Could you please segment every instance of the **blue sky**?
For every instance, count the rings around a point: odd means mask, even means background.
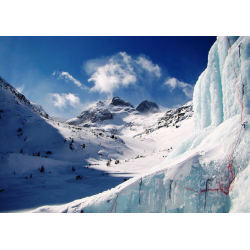
[[[156,102],[160,107],[172,108],[183,104],[192,99],[193,88],[199,76],[206,67],[209,50],[217,37],[196,36],[192,37],[157,36],[153,37],[149,36],[131,37],[127,36],[91,37],[78,36],[56,37],[30,37],[0,37],[0,75],[22,93],[30,100],[39,104],[52,116],[71,118],[78,115],[96,101],[105,100],[114,96],[118,96],[129,101],[135,106],[145,99]]]

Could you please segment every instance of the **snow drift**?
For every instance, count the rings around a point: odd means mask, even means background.
[[[46,206],[37,209],[33,212],[246,212],[250,211],[249,195],[247,189],[250,182],[249,174],[250,136],[249,128],[250,118],[249,112],[250,104],[250,69],[250,37],[219,37],[211,49],[208,56],[208,64],[206,69],[199,78],[195,86],[193,100],[194,105],[195,131],[185,142],[180,145],[159,165],[150,172],[140,177],[136,177],[112,189],[97,195],[79,200],[60,206]]]

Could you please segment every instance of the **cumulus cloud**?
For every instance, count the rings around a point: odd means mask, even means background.
[[[67,72],[63,72],[63,71],[61,72],[53,72],[52,75],[55,76],[53,75],[58,75],[58,79],[62,79],[66,81],[70,81],[72,82],[80,88],[83,89],[87,90],[89,88],[87,87],[79,81],[76,79],[71,75]]]
[[[101,93],[108,93],[112,96],[113,91],[122,87],[128,87],[129,85],[133,85],[137,83],[139,78],[141,79],[143,74],[148,76],[155,77],[159,78],[161,75],[160,68],[157,64],[153,64],[150,60],[143,56],[138,56],[137,58],[133,58],[125,52],[121,52],[109,58],[94,61],[92,60],[86,63],[84,67],[86,73],[93,72],[93,73],[88,80],[88,82],[93,82],[94,86],[89,90],[93,91],[97,91]]]
[[[119,64],[110,63],[98,68],[94,74],[88,79],[89,82],[93,81],[95,84],[91,91],[99,91],[100,93],[104,92],[112,94],[113,91],[121,86],[125,86],[125,87],[136,82],[136,76],[132,74],[131,73],[128,69],[124,68]]]
[[[54,106],[59,108],[60,109],[67,108],[65,107],[70,106],[74,108],[77,108],[78,105],[80,105],[80,101],[79,97],[78,97],[71,93],[67,94],[63,93],[62,94],[56,93],[51,93],[49,94],[50,100]]]
[[[173,77],[171,78],[167,78],[163,85],[166,85],[170,87],[171,91],[176,88],[178,88],[182,90],[187,97],[192,98],[193,94],[193,91],[194,87],[190,84],[180,81]]]

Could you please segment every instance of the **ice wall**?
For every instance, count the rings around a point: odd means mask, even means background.
[[[250,102],[250,91],[249,87],[250,83],[250,37],[239,37],[229,50],[229,54],[226,59],[224,64],[222,78],[223,104],[224,120],[234,116],[241,113],[241,111],[245,114],[249,114]]]
[[[206,69],[199,78],[194,89],[194,94],[193,98],[194,108],[195,125],[196,129],[202,129],[211,125],[213,126],[217,126],[225,120],[243,112],[243,114],[249,114],[250,103],[249,96],[249,71],[250,37],[218,37],[217,40],[210,50],[208,58],[208,64]]]

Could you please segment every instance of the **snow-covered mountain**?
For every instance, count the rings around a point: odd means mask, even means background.
[[[166,113],[161,112],[157,104],[153,102],[145,101],[141,102],[136,109],[129,102],[118,97],[115,97],[106,101],[100,101],[87,110],[82,112],[80,115],[75,118],[65,121],[66,124],[75,125],[97,129],[115,134],[122,135],[129,137],[134,137],[142,135],[144,133],[149,133],[162,127],[167,127],[170,125],[178,127],[178,122],[189,117],[192,117],[193,113],[192,102],[187,103],[182,107],[178,109],[170,110]]]
[[[97,195],[59,206],[44,206],[33,211],[36,212],[250,212],[250,196],[248,189],[250,182],[249,174],[250,170],[250,131],[249,127],[250,119],[250,37],[218,37],[211,49],[208,56],[208,64],[206,69],[199,78],[195,86],[193,99],[195,128],[185,141],[180,143],[163,161],[148,172],[127,181],[110,190]],[[189,126],[186,124],[175,129],[181,129]],[[182,123],[192,120],[186,119]],[[159,140],[158,145],[164,142]],[[166,129],[175,128],[171,126]],[[153,131],[150,135],[157,133]]]
[[[25,96],[20,93],[12,86],[8,83],[0,76],[0,88],[2,89],[9,90],[13,95],[10,97],[15,99],[15,103],[18,105],[22,105],[29,109],[33,112],[47,119],[51,119],[47,113],[43,110],[42,106],[41,106],[26,99]],[[9,93],[7,92],[2,92],[5,93]],[[2,102],[3,104],[3,101]]]
[[[82,112],[79,116],[66,121],[65,123],[72,125],[81,125],[85,127],[97,127],[108,128],[107,125],[110,125],[120,131],[124,125],[127,125],[127,117],[131,117],[135,118],[135,116],[160,112],[158,106],[154,102],[144,101],[138,105],[138,106],[135,110],[134,106],[127,101],[122,99],[119,97],[115,97],[106,101],[100,101],[87,110]]]
[[[75,119],[77,123],[62,123],[58,119],[54,120],[37,104],[32,103],[14,89],[11,85],[1,78],[0,87],[0,176],[0,211],[14,211],[33,208],[49,204],[53,205],[61,204],[85,197],[97,194],[113,187],[135,176],[139,176],[160,162],[182,141],[193,131],[193,118],[186,115],[187,119],[178,122],[180,127],[158,124],[167,115],[162,112],[144,114],[134,109],[133,105],[117,97],[107,101],[98,103]],[[106,119],[105,109],[112,114],[112,119]],[[44,167],[45,171],[41,171]]]

